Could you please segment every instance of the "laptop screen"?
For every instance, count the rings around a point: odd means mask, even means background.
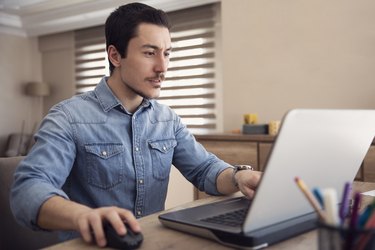
[[[330,110],[299,109],[288,112],[283,121],[278,135],[266,164],[265,171],[243,226],[243,232],[249,232],[285,220],[313,212],[313,209],[295,184],[294,179],[297,176],[304,180],[310,188],[317,187],[325,188],[330,187],[336,189],[340,198],[345,181],[353,181],[375,135],[375,110]]]

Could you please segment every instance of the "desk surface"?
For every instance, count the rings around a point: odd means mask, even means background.
[[[158,213],[139,219],[144,237],[144,241],[140,249],[150,249],[154,250],[163,249],[185,249],[189,250],[194,249],[204,249],[208,250],[227,249],[232,249],[207,239],[194,236],[169,229],[161,225],[158,219]],[[309,232],[271,246],[266,249],[275,250],[303,249],[307,250],[312,249],[317,249],[317,232],[315,230]],[[76,239],[65,242],[46,248],[50,250],[83,249],[104,249],[86,243],[81,239]],[[354,187],[355,191],[363,192],[375,189],[375,183],[355,182]],[[211,202],[215,200],[223,199],[223,197],[212,197],[195,201],[174,209],[185,208]],[[371,202],[372,201],[372,197],[365,196],[362,202],[362,207]]]

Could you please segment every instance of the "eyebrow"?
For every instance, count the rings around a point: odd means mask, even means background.
[[[160,50],[162,49],[158,47],[158,46],[150,44],[146,44],[141,47],[143,48],[151,48],[156,50]],[[172,49],[172,47],[170,47],[165,50],[167,51],[171,51]]]

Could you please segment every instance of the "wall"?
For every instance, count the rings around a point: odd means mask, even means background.
[[[232,130],[241,127],[243,113],[258,113],[260,121],[279,120],[286,111],[292,108],[375,108],[375,86],[374,82],[375,50],[375,2],[370,0],[353,1],[347,0],[318,0],[310,1],[288,0],[281,1],[273,0],[222,0],[223,67],[224,130]]]
[[[39,48],[42,54],[42,75],[44,80],[50,84],[51,88],[51,92],[50,96],[46,97],[43,109],[43,113],[46,114],[51,107],[55,104],[74,95],[75,91],[75,78],[74,71],[75,73],[74,56],[74,32],[65,32],[61,33],[39,37]]]
[[[28,38],[4,34],[0,34],[0,80],[1,84],[0,99],[1,100],[0,111],[1,122],[0,129],[0,152],[3,152],[9,134],[14,133],[20,133],[24,122],[24,128],[26,133],[31,133],[35,123],[40,120],[42,107],[42,100],[34,97],[24,95],[24,85],[30,81],[41,81],[42,77],[41,72],[41,57],[38,51],[38,40],[35,38]]]
[[[0,129],[0,156],[2,156],[6,146],[9,134],[21,132],[23,124],[25,133],[31,133],[42,118],[54,104],[74,94],[74,47],[73,32],[67,32],[38,38],[32,37],[27,38],[23,37],[5,34],[0,34],[0,77],[1,85],[0,98],[1,102],[0,109],[1,124]],[[48,83],[51,87],[51,92],[50,96],[42,98],[26,96],[24,93],[24,87],[27,82],[32,81],[43,81]]]
[[[165,209],[169,209],[180,205],[186,203],[190,202],[194,200],[194,189],[192,184],[186,180],[184,176],[173,166],[172,166],[170,175],[170,179],[168,189],[167,196],[165,204]]]

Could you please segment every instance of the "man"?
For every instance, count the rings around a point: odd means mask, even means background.
[[[141,230],[136,218],[163,210],[166,197],[170,168],[174,164],[186,178],[201,190],[213,195],[229,194],[241,190],[247,197],[252,197],[260,178],[260,173],[255,171],[240,171],[234,175],[233,168],[205,150],[194,138],[171,109],[152,99],[159,97],[161,85],[168,66],[171,43],[168,18],[164,12],[140,3],[134,3],[119,7],[108,18],[105,26],[108,58],[110,65],[110,77],[104,77],[94,90],[64,101],[53,107],[43,121],[35,137],[36,142],[32,150],[16,171],[14,184],[11,191],[11,206],[17,220],[28,227],[38,230],[62,230],[62,239],[69,239],[81,235],[86,242],[95,241],[100,246],[106,245],[102,222],[109,222],[120,235],[126,234],[123,220],[136,232]]]

